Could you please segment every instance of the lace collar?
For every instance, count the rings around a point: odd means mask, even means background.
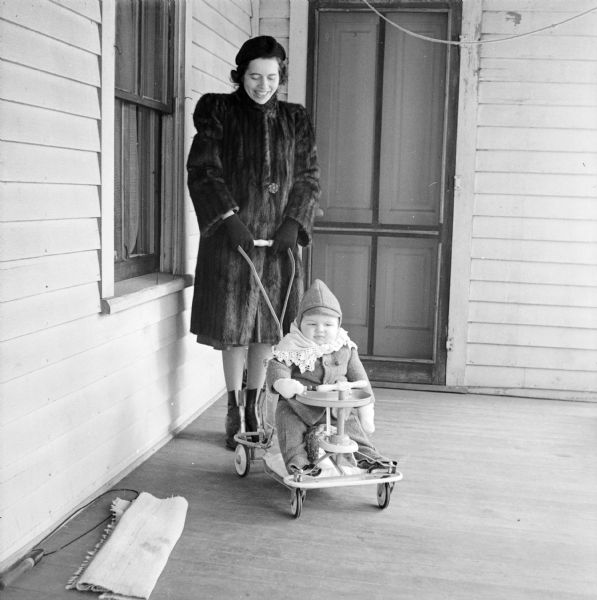
[[[357,345],[349,338],[348,333],[340,327],[337,338],[332,343],[319,345],[305,337],[297,326],[293,321],[289,333],[282,339],[278,345],[273,347],[273,357],[289,366],[295,365],[299,367],[301,373],[314,370],[316,360],[324,355],[334,352],[345,346],[349,348],[357,348]]]

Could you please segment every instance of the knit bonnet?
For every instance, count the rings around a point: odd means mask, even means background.
[[[313,310],[318,314],[324,314],[334,316],[339,318],[339,325],[342,319],[342,313],[339,301],[322,280],[316,279],[305,293],[299,305],[296,322],[299,328],[305,312]]]

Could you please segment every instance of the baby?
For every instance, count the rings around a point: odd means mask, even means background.
[[[297,470],[318,474],[308,455],[304,436],[310,428],[325,423],[325,408],[308,406],[295,399],[295,395],[323,384],[362,381],[365,385],[364,390],[372,396],[372,403],[351,411],[345,422],[345,431],[358,445],[356,456],[360,467],[371,467],[384,460],[366,435],[374,431],[374,399],[367,375],[358,355],[357,346],[341,327],[342,311],[337,298],[321,280],[315,280],[302,298],[296,319],[291,326],[290,331],[273,350],[273,356],[268,365],[266,385],[280,395],[276,410],[276,426],[280,448],[287,470],[291,473]]]

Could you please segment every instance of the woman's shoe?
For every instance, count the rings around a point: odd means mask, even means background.
[[[233,391],[229,391],[227,401],[227,412],[225,420],[225,445],[227,449],[235,450],[237,443],[234,437],[240,428],[240,416],[237,401],[237,394],[240,392]]]

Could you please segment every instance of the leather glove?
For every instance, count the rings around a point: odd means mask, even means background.
[[[223,220],[223,225],[225,228],[231,247],[236,250],[239,245],[247,254],[254,246],[254,239],[252,235],[245,225],[241,220],[236,213],[235,213]]]
[[[277,231],[274,237],[272,249],[274,253],[286,253],[288,249],[293,249],[296,247],[299,228],[299,223],[293,219],[287,218]]]
[[[294,397],[297,394],[303,393],[306,387],[298,381],[290,378],[282,378],[275,381],[272,387],[282,396],[287,399]]]

